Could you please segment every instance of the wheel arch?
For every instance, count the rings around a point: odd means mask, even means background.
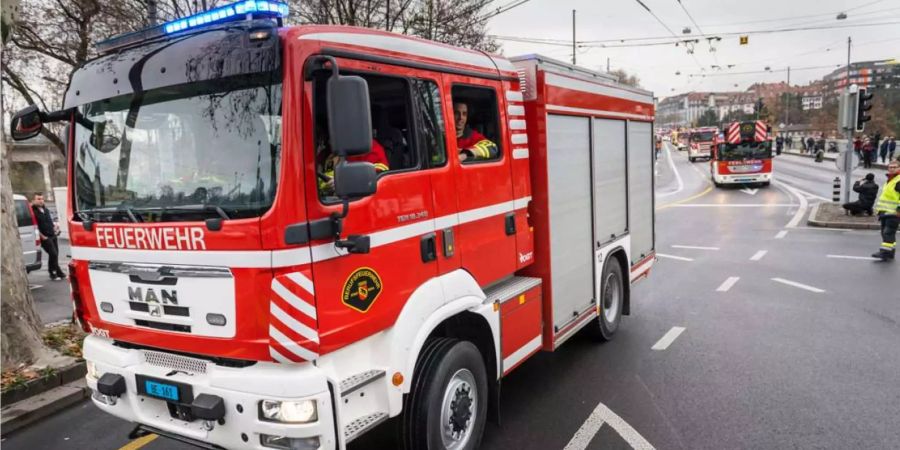
[[[629,281],[631,272],[627,254],[624,247],[619,246],[611,250],[608,256],[605,260],[603,270],[600,274],[605,273],[606,265],[613,263],[619,264],[622,271],[624,292],[624,301],[622,307],[622,315],[630,315],[630,304],[631,284]]]

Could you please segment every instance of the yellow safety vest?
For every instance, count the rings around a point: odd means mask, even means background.
[[[900,192],[897,191],[898,182],[900,182],[900,175],[895,175],[889,182],[885,184],[876,206],[876,212],[897,213],[900,209]]]

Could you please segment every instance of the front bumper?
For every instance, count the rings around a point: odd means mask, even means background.
[[[773,178],[771,173],[752,173],[750,174],[739,174],[721,175],[717,174],[713,176],[715,182],[721,184],[734,184],[757,183],[763,183],[770,182]]]
[[[118,347],[109,340],[89,335],[84,341],[84,355],[86,360],[94,364],[98,377],[105,373],[116,373],[125,378],[127,390],[112,404],[98,392],[97,381],[90,373],[86,377],[88,386],[93,390],[92,400],[102,410],[120,418],[171,434],[229,449],[237,448],[270,449],[261,445],[261,434],[297,438],[319,438],[319,449],[333,449],[339,446],[335,434],[334,409],[327,379],[320,369],[311,364],[291,365],[260,362],[248,367],[239,368],[222,366],[202,360],[166,353]],[[225,417],[209,431],[203,420],[185,421],[171,417],[169,402],[137,394],[137,378],[138,374],[190,385],[195,397],[202,393],[223,398],[225,409]],[[275,400],[315,400],[317,407],[317,421],[306,424],[284,424],[259,420],[259,402],[264,399]],[[172,358],[150,358],[153,363],[148,362],[148,354],[168,355]],[[196,370],[198,365],[206,370]]]

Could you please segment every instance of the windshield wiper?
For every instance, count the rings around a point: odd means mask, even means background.
[[[201,204],[194,204],[192,205],[185,205],[171,206],[162,208],[162,213],[169,211],[209,211],[216,212],[223,220],[231,220],[230,216],[218,205]]]
[[[75,211],[74,214],[79,216],[82,220],[88,220],[95,221],[89,217],[86,219],[85,216],[91,214],[125,212],[129,218],[131,222],[136,223],[141,221],[134,214],[132,206],[119,205],[117,206],[111,207],[91,208],[91,209]]]

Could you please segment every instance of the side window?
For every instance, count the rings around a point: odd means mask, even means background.
[[[440,90],[434,81],[417,79],[412,81],[417,111],[417,127],[425,156],[429,167],[439,167],[445,165],[447,161],[445,126],[443,114]]]
[[[409,81],[403,78],[368,74],[358,74],[368,82],[373,132],[372,150],[368,154],[350,157],[348,161],[363,161],[372,163],[380,175],[417,168],[420,164],[414,146],[412,113]],[[338,160],[332,151],[328,134],[326,99],[326,88],[329,72],[323,71],[315,75],[313,96],[314,106],[314,135],[316,151],[316,167],[320,199],[328,203],[338,200],[333,195],[333,170]]]
[[[29,212],[30,206],[28,202],[24,200],[15,200],[16,213],[17,219],[17,227],[33,226],[33,222],[31,217],[31,213]]]
[[[454,120],[459,158],[464,164],[496,160],[501,158],[499,117],[497,96],[495,90],[490,88],[462,85],[456,85],[452,89]]]

